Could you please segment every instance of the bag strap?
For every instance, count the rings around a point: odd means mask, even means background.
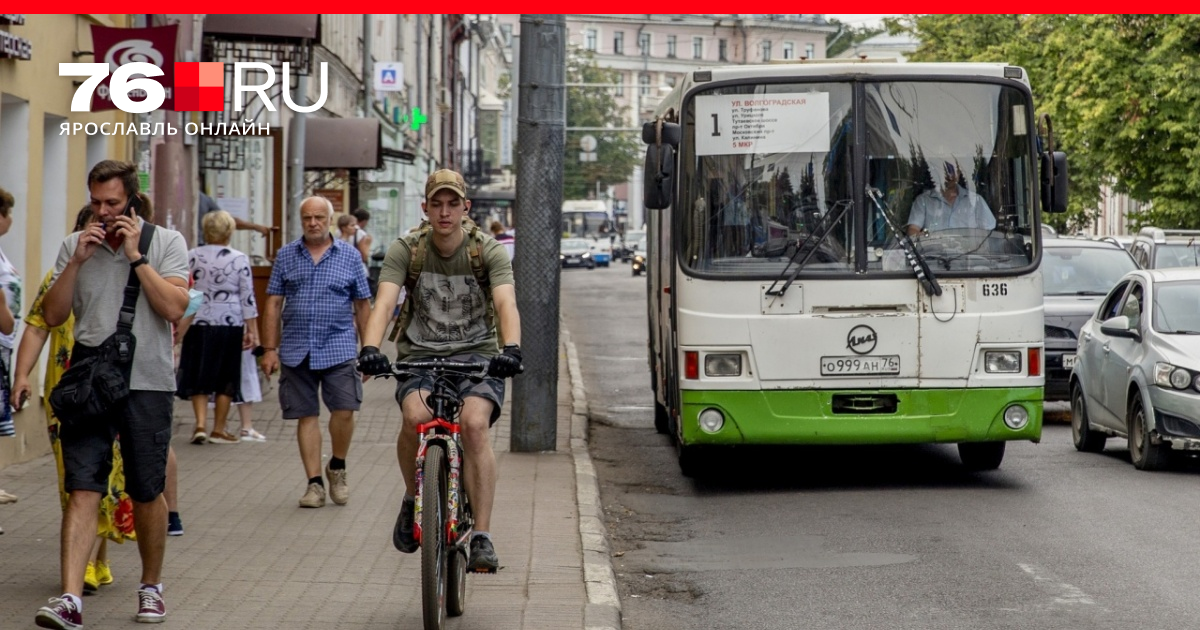
[[[141,284],[135,269],[130,268],[126,286],[124,290],[124,299],[119,313],[117,327],[118,331],[131,332],[136,309],[136,303],[139,297]],[[156,226],[152,223],[144,221],[138,247],[138,251],[142,256],[146,256]]]

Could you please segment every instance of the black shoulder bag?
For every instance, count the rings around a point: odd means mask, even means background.
[[[66,426],[99,418],[128,397],[133,356],[136,348],[136,338],[131,332],[140,290],[140,281],[135,270],[131,267],[124,293],[124,299],[119,314],[116,332],[103,341],[98,347],[92,348],[77,342],[72,351],[70,365],[50,394],[49,402],[55,416]],[[154,224],[144,221],[138,249],[142,256],[146,255],[155,228]]]

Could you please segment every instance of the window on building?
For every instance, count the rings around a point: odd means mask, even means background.
[[[501,24],[501,34],[502,40],[505,46],[511,47],[512,43],[513,24]]]
[[[668,35],[667,40],[667,58],[676,58],[676,52],[677,36],[673,35]]]
[[[784,42],[783,44],[782,53],[785,60],[795,58],[795,47],[793,42]]]
[[[772,43],[769,41],[765,41],[761,43],[762,61],[766,62],[771,60],[771,53]]]
[[[641,73],[638,78],[639,84],[639,95],[646,96],[650,95],[650,88],[651,78],[649,74]]]
[[[805,58],[812,60],[815,56],[815,44],[811,43],[807,43],[805,46]]]
[[[728,61],[728,45],[726,39],[719,39],[718,44],[718,59],[721,61]]]
[[[593,28],[585,29],[585,36],[584,49],[591,51],[597,51],[598,47],[598,30]]]
[[[703,59],[703,45],[704,41],[703,37],[693,37],[693,59]]]
[[[614,91],[615,97],[624,97],[625,95],[624,82],[625,74],[620,72],[616,78],[616,86]]]
[[[614,31],[613,48],[613,53],[617,55],[624,55],[624,31]]]
[[[643,32],[639,34],[638,40],[639,54],[643,56],[650,56],[651,52],[651,34],[649,33]]]

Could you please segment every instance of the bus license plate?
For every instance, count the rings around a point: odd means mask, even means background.
[[[821,376],[862,375],[885,375],[900,374],[900,359],[898,355],[884,355],[882,356],[830,356],[820,357]]]

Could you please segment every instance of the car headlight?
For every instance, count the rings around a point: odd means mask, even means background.
[[[1155,384],[1161,387],[1181,390],[1186,389],[1190,386],[1196,387],[1197,383],[1193,379],[1193,375],[1187,370],[1168,363],[1159,362],[1154,365]],[[1195,379],[1200,381],[1200,376]]]
[[[565,259],[565,255],[564,255],[560,253],[560,261]]]
[[[707,354],[705,357],[705,375],[711,377],[733,377],[740,376],[742,372],[741,354]]]
[[[590,252],[585,252],[580,256],[583,258],[590,258]]]
[[[1018,351],[987,351],[985,354],[985,371],[988,373],[1021,373],[1021,353]]]

